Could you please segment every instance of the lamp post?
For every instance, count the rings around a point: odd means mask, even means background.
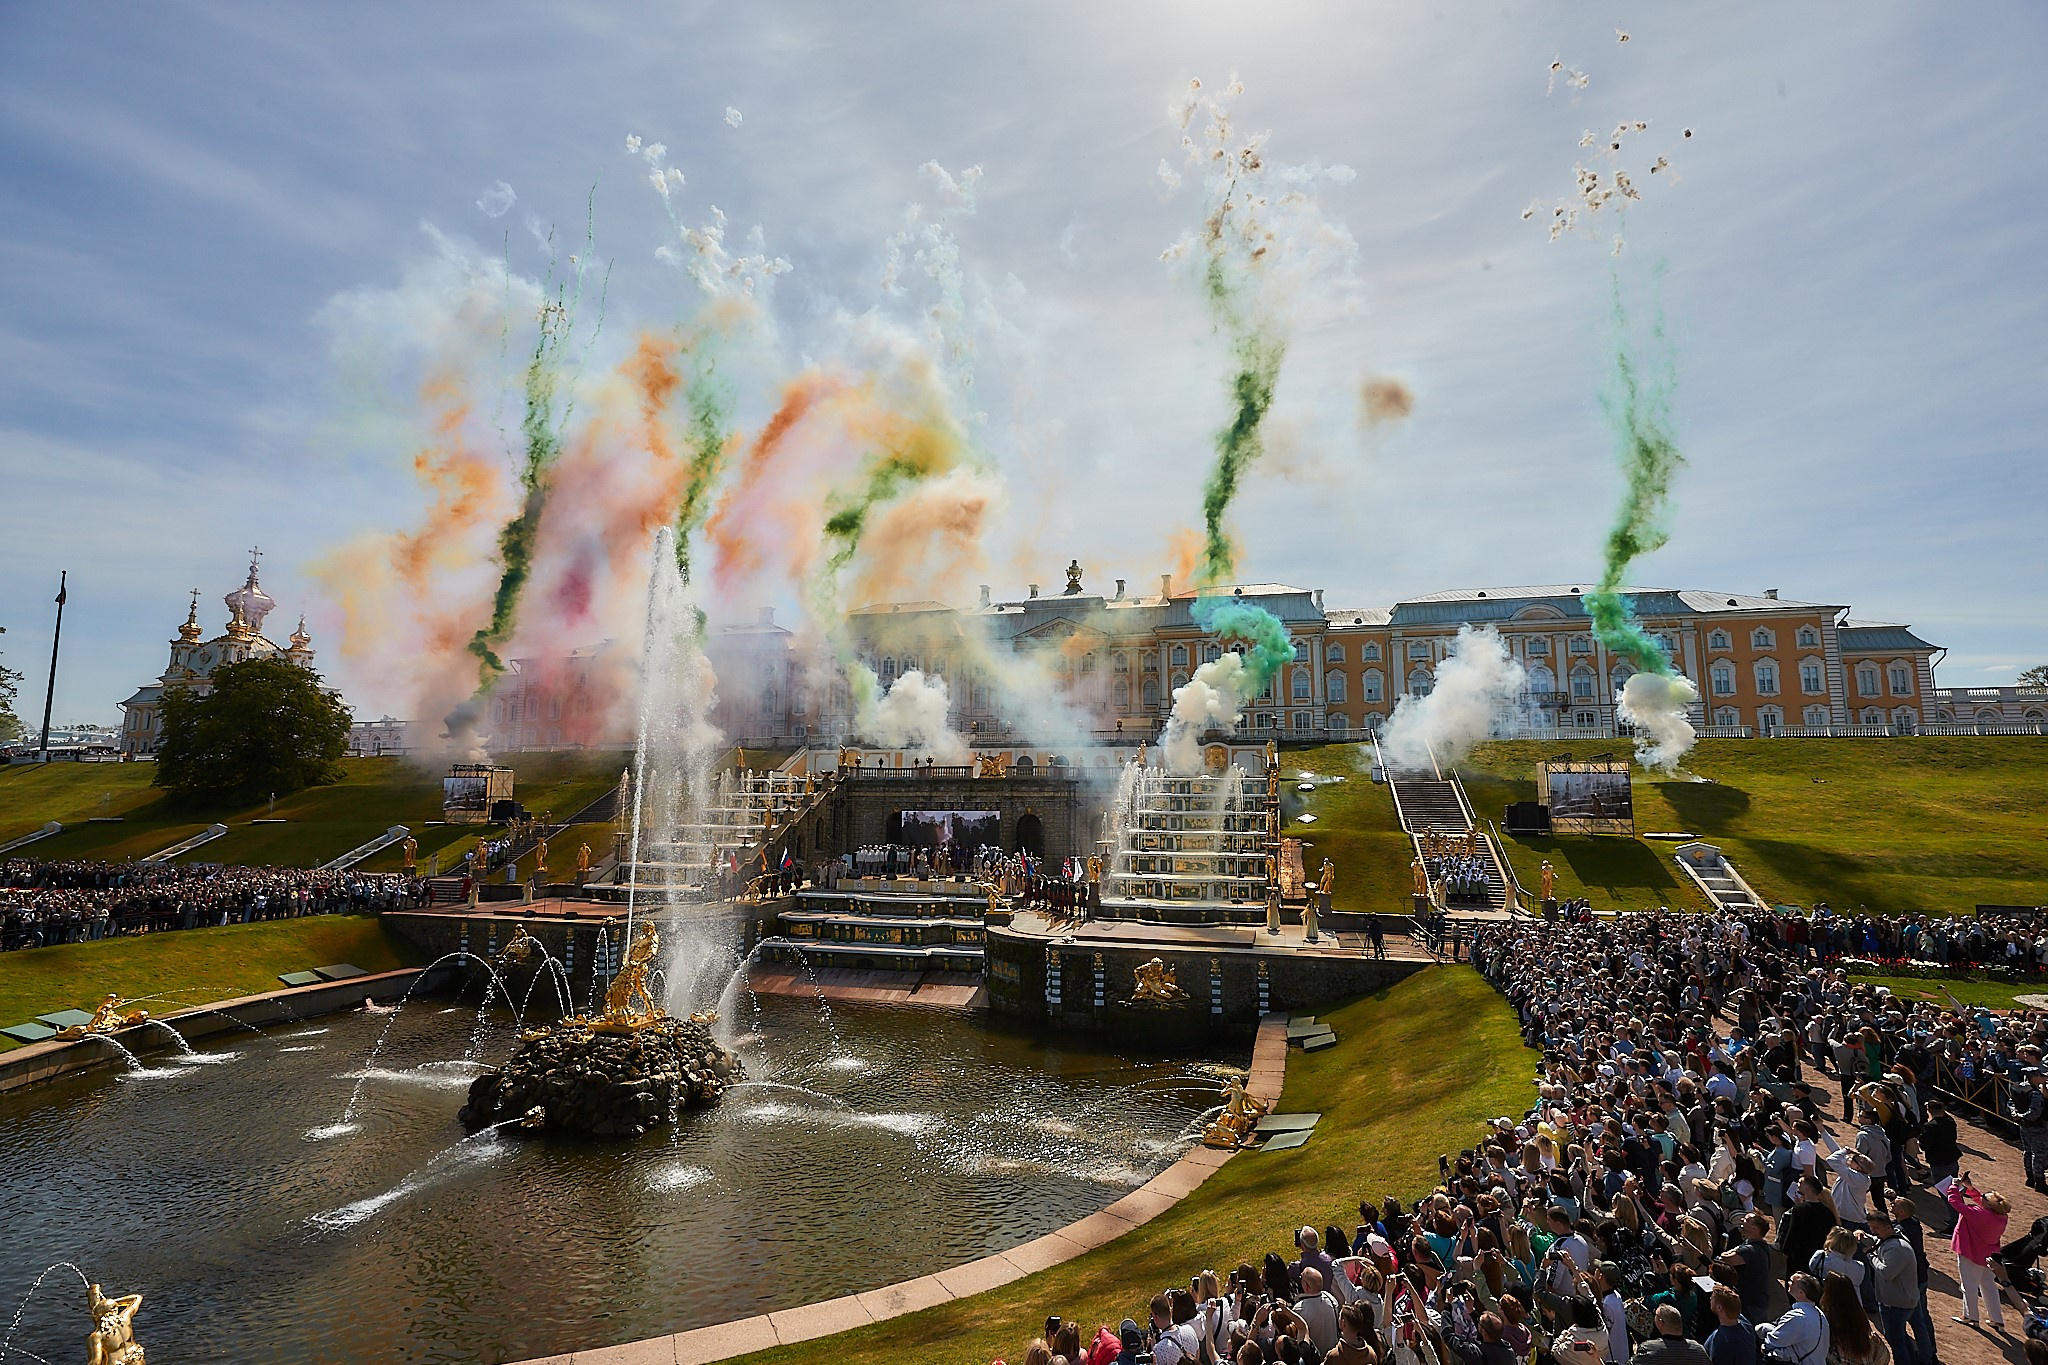
[[[47,763],[49,736],[60,640],[63,609],[66,602],[68,571],[60,571],[60,590],[55,599],[56,613],[49,673],[46,689],[46,699],[40,736],[39,761]]]

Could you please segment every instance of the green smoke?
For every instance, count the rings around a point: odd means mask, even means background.
[[[710,510],[710,494],[724,466],[731,436],[732,390],[718,377],[716,356],[706,348],[712,344],[708,337],[700,341],[698,350],[692,352],[691,378],[685,394],[688,411],[684,441],[689,453],[687,470],[675,520],[675,549],[678,566],[685,581],[691,579],[690,546],[692,533],[700,529]]]
[[[1196,624],[1204,631],[1226,639],[1244,640],[1250,647],[1244,656],[1250,680],[1248,699],[1263,692],[1282,667],[1296,657],[1296,651],[1286,626],[1273,614],[1262,607],[1235,597],[1201,597],[1195,601],[1191,614]]]
[[[1675,366],[1660,314],[1655,317],[1644,357],[1636,357],[1618,278],[1614,287],[1614,313],[1618,339],[1613,383],[1601,402],[1616,435],[1627,490],[1606,540],[1602,575],[1597,590],[1583,598],[1595,635],[1605,646],[1642,670],[1670,677],[1674,669],[1666,654],[1635,620],[1626,595],[1618,590],[1636,557],[1662,547],[1668,540],[1666,517],[1672,478],[1685,461],[1670,431],[1670,395],[1675,384]]]
[[[1262,425],[1272,403],[1286,347],[1285,342],[1243,322],[1232,303],[1220,267],[1209,271],[1211,297],[1221,320],[1234,328],[1233,350],[1238,364],[1232,382],[1235,407],[1232,418],[1215,436],[1216,459],[1205,481],[1203,497],[1205,544],[1199,575],[1203,584],[1226,584],[1235,577],[1236,549],[1223,521],[1238,491],[1242,475],[1263,454]]]
[[[525,453],[520,476],[525,495],[520,512],[500,530],[498,546],[502,577],[494,595],[491,620],[474,634],[468,647],[482,665],[484,687],[506,670],[496,650],[510,635],[520,594],[531,572],[533,548],[549,489],[549,473],[562,448],[556,408],[560,387],[559,353],[571,330],[571,312],[558,293],[556,300],[541,307],[536,345],[525,372],[522,429]]]

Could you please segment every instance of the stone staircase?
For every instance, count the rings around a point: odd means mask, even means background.
[[[1768,908],[1718,847],[1698,841],[1680,845],[1673,855],[1684,874],[1704,893],[1711,904],[1722,912],[1745,913]]]
[[[1485,903],[1465,902],[1448,908],[1455,913],[1510,913],[1515,904],[1501,855],[1492,838],[1479,828],[1468,801],[1454,773],[1446,775],[1433,766],[1429,772],[1398,773],[1380,759],[1404,831],[1409,833],[1419,855],[1422,834],[1433,831],[1460,835],[1470,828],[1478,831],[1478,847],[1486,865],[1484,872],[1487,889]]]

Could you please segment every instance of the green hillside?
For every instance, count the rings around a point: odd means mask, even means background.
[[[315,866],[346,853],[394,824],[408,825],[418,841],[423,869],[437,852],[447,869],[476,841],[480,827],[440,825],[441,816],[441,766],[430,768],[399,758],[345,759],[342,780],[280,798],[274,812],[285,824],[250,824],[270,814],[267,803],[225,811],[172,810],[149,784],[155,770],[151,763],[16,765],[0,766],[0,842],[32,831],[51,819],[66,824],[64,832],[24,849],[37,857],[126,859],[151,855],[218,821],[231,832],[201,847],[193,856],[206,861],[248,865]],[[617,782],[625,760],[620,754],[551,753],[516,756],[509,761],[518,773],[515,797],[529,809],[561,819],[574,814]],[[397,870],[402,858],[395,848],[363,865],[369,870]],[[120,816],[119,822],[87,822],[99,815]]]

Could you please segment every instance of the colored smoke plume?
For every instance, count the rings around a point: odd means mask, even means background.
[[[836,426],[825,420],[836,400],[858,388],[854,379],[812,367],[787,382],[777,409],[747,446],[705,525],[713,556],[713,578],[721,592],[730,594],[760,577],[776,547],[800,547],[806,553],[815,548],[819,519],[813,510],[791,496],[792,488],[805,489],[830,450],[830,433],[819,428]],[[797,564],[791,563],[792,577],[800,576]]]
[[[1614,283],[1613,304],[1617,341],[1614,380],[1602,403],[1614,431],[1625,482],[1624,495],[1606,540],[1602,572],[1597,589],[1583,598],[1596,638],[1639,670],[1637,677],[1653,675],[1671,683],[1660,687],[1647,683],[1623,689],[1624,717],[1644,732],[1637,742],[1638,761],[1671,772],[1695,739],[1688,712],[1698,698],[1697,686],[1678,676],[1664,649],[1641,628],[1621,587],[1637,557],[1662,547],[1668,540],[1667,514],[1672,479],[1685,461],[1671,433],[1669,401],[1676,373],[1660,315],[1653,319],[1645,352],[1649,367],[1633,353],[1634,342],[1618,278]]]
[[[1359,399],[1359,419],[1362,426],[1370,428],[1404,420],[1413,413],[1414,399],[1411,389],[1400,379],[1384,375],[1369,375],[1361,381]]]
[[[1187,683],[1174,691],[1171,713],[1161,743],[1164,765],[1176,775],[1193,775],[1202,771],[1201,735],[1209,729],[1234,730],[1241,721],[1245,705],[1260,694],[1295,655],[1295,648],[1284,623],[1266,609],[1238,598],[1206,597],[1196,600],[1191,613],[1197,626],[1227,642],[1241,643],[1243,650],[1232,649],[1198,667]]]
[[[1403,695],[1381,733],[1380,748],[1387,762],[1401,772],[1428,770],[1432,763],[1454,763],[1491,735],[1500,718],[1513,712],[1527,683],[1526,669],[1512,656],[1496,631],[1462,626],[1449,654],[1436,670],[1433,688],[1425,695]]]
[[[982,565],[982,545],[989,517],[1002,503],[1003,488],[990,474],[962,466],[920,483],[875,513],[864,537],[869,548],[853,577],[853,599],[861,604],[900,599],[913,589],[943,599],[963,585],[967,574]]]
[[[1244,90],[1234,76],[1221,93],[1207,94],[1197,79],[1167,113],[1179,131],[1187,166],[1201,168],[1207,210],[1198,238],[1181,238],[1161,254],[1169,264],[1191,259],[1200,251],[1200,280],[1215,327],[1226,338],[1232,359],[1229,416],[1214,438],[1215,456],[1202,490],[1204,545],[1197,583],[1206,587],[1229,583],[1236,575],[1236,548],[1225,521],[1247,473],[1265,451],[1264,431],[1287,351],[1294,305],[1316,274],[1333,264],[1348,275],[1357,251],[1348,230],[1324,218],[1308,189],[1321,179],[1343,184],[1356,176],[1348,166],[1280,165],[1267,160],[1264,133],[1238,137],[1229,106]],[[1207,114],[1207,126],[1200,142],[1188,131],[1197,112]],[[1161,179],[1171,191],[1183,178],[1162,161]]]

